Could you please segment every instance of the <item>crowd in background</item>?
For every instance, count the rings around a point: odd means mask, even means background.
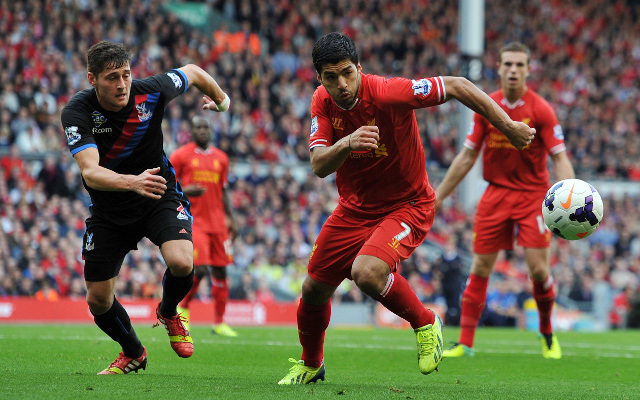
[[[194,62],[212,73],[233,101],[229,113],[206,114],[213,124],[216,144],[231,158],[230,195],[240,234],[234,244],[232,298],[268,301],[297,298],[315,236],[337,202],[337,194],[332,179],[317,179],[308,168],[309,105],[317,83],[310,55],[315,39],[335,29],[349,34],[358,46],[363,72],[411,78],[462,73],[458,42],[458,3],[444,0],[390,1],[307,0],[303,1],[209,1],[208,5],[241,28],[236,32],[224,23],[210,35],[188,27],[174,15],[164,12],[161,2],[140,0],[114,1],[0,0],[0,153],[0,228],[0,296],[22,295],[55,300],[59,296],[83,297],[85,292],[81,256],[82,236],[90,202],[70,153],[59,120],[60,111],[74,93],[88,87],[85,59],[87,49],[99,40],[124,42],[133,52],[133,77],[144,77]],[[521,40],[533,50],[530,86],[553,104],[564,131],[570,157],[579,179],[640,181],[640,5],[635,1],[581,1],[577,0],[520,2],[504,0],[486,2],[486,49],[482,79],[475,83],[488,93],[499,87],[495,66],[498,49],[508,41]],[[560,306],[593,312],[595,297],[608,299],[611,325],[623,327],[637,299],[640,282],[640,200],[634,196],[606,197],[604,221],[592,237],[578,242],[552,241],[552,268]],[[452,198],[437,216],[428,240],[437,246],[419,248],[401,269],[423,301],[449,304],[448,323],[455,323],[458,297],[466,279],[473,215]],[[512,325],[514,310],[520,310],[530,293],[522,251],[518,248],[499,259],[487,302],[487,323]],[[433,185],[458,151],[458,102],[416,112]],[[165,267],[159,253],[144,239],[124,262],[116,288],[118,296],[157,297]],[[189,119],[200,111],[200,96],[193,89],[167,106],[163,128],[167,155],[190,140]],[[351,282],[345,281],[333,301],[369,301]],[[240,173],[234,173],[233,165],[249,165]],[[286,166],[284,173],[276,173],[275,166]]]

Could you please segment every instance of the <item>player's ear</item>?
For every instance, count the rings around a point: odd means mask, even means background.
[[[360,73],[361,73],[362,69],[361,65],[358,61],[357,67],[356,65],[357,69],[357,72]]]
[[[92,72],[88,72],[87,74],[87,78],[91,86],[95,88],[97,84],[97,80],[95,76]]]

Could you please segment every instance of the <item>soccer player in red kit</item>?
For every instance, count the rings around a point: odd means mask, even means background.
[[[312,251],[297,313],[297,321],[302,353],[301,360],[290,359],[294,364],[279,385],[302,384],[324,380],[325,372],[323,349],[325,331],[329,324],[331,308],[330,299],[337,287],[345,278],[352,279],[362,291],[411,324],[416,334],[419,368],[423,374],[428,374],[437,368],[442,352],[442,323],[439,317],[424,307],[405,279],[397,272],[398,264],[405,259],[422,243],[433,221],[435,194],[428,181],[425,164],[425,157],[413,109],[439,105],[453,98],[488,118],[506,134],[517,148],[522,148],[533,139],[535,131],[522,123],[512,121],[502,109],[483,92],[466,79],[458,77],[438,77],[415,80],[396,78],[391,79],[362,73],[355,45],[348,36],[334,31],[316,41],[312,55],[320,86],[313,95],[311,108],[310,160],[314,173],[322,178],[336,171],[339,204],[322,228]]]
[[[436,192],[436,211],[440,208],[442,202],[457,186],[474,164],[483,145],[483,177],[489,184],[477,207],[474,224],[473,241],[474,253],[470,276],[462,297],[460,340],[444,352],[444,357],[457,357],[471,355],[476,327],[485,305],[488,280],[496,261],[499,250],[511,250],[517,232],[518,243],[524,247],[525,257],[533,284],[533,293],[539,312],[542,351],[544,358],[561,358],[561,351],[557,338],[552,332],[551,313],[555,298],[549,264],[549,247],[552,235],[544,223],[541,211],[541,204],[550,185],[546,158],[551,155],[558,180],[574,178],[574,171],[567,156],[561,127],[549,103],[526,86],[526,79],[530,73],[530,51],[524,44],[513,42],[503,47],[499,53],[498,71],[503,88],[489,95],[516,121],[520,121],[537,130],[536,138],[521,151],[509,144],[507,138],[489,121],[482,116],[476,114],[463,148],[453,161]]]
[[[226,191],[229,159],[225,153],[211,144],[212,128],[209,121],[202,116],[194,116],[191,121],[192,141],[173,152],[170,160],[176,171],[176,175],[191,203],[191,209],[193,217],[193,239],[195,274],[192,288],[179,305],[182,310],[182,315],[189,319],[188,305],[198,291],[202,278],[211,271],[212,279],[211,295],[214,301],[214,320],[213,333],[224,336],[237,336],[236,332],[223,322],[229,291],[227,280],[226,267],[232,260],[231,240],[236,236],[237,229]]]

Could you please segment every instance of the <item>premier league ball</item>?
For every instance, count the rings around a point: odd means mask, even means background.
[[[568,240],[576,240],[585,238],[592,234],[599,225],[603,217],[603,201],[596,189],[588,183],[578,179],[566,179],[554,184],[547,192],[542,205],[542,212],[545,224],[555,235]]]

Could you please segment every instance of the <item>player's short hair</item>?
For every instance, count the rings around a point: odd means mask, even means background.
[[[502,47],[499,52],[499,60],[500,64],[502,60],[502,54],[505,52],[524,52],[527,56],[527,64],[530,64],[531,54],[530,49],[522,43],[517,41],[515,42],[511,42]]]
[[[344,33],[336,32],[332,32],[320,38],[315,44],[312,53],[312,58],[314,66],[318,74],[320,75],[325,64],[336,64],[347,59],[357,65],[359,61],[355,45],[352,39]]]
[[[92,46],[88,51],[87,56],[87,71],[97,76],[106,69],[113,69],[120,68],[126,65],[130,65],[132,60],[132,54],[124,44],[105,41],[101,41]]]

